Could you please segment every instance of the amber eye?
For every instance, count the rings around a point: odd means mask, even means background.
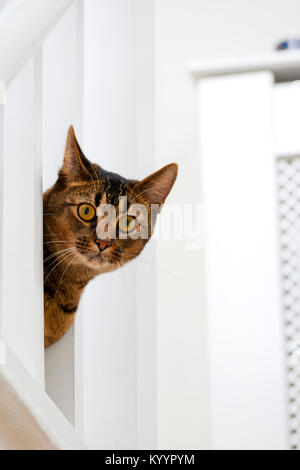
[[[132,216],[126,215],[127,216],[122,216],[119,220],[119,230],[124,233],[131,233],[136,227],[136,218]]]
[[[78,211],[78,215],[81,219],[85,221],[89,221],[93,220],[96,214],[96,210],[95,209],[92,205],[85,203],[80,205],[79,204],[77,211]]]

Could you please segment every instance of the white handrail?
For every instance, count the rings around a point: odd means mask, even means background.
[[[9,84],[11,80],[31,56],[37,51],[55,23],[75,0],[61,0],[57,1],[53,0],[18,0],[13,3],[12,8],[7,8],[0,20],[0,79]]]
[[[6,364],[0,364],[0,386],[1,390],[0,405],[1,414],[0,437],[1,443],[4,438],[6,448],[16,450],[29,450],[36,449],[47,450],[51,449],[68,450],[86,450],[86,446],[69,423],[51,400],[31,375],[23,366],[7,345],[6,350]],[[6,432],[9,428],[12,432]]]

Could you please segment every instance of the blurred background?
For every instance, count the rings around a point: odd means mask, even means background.
[[[14,312],[20,307],[30,315],[34,285],[28,274],[35,247],[24,254],[18,238],[21,226],[28,244],[34,237],[34,222],[28,224],[28,212],[15,219],[9,204],[30,198],[34,220],[34,195],[24,181],[35,172],[28,162],[32,149],[37,73],[43,73],[43,188],[53,185],[62,160],[67,127],[72,123],[88,159],[129,178],[142,178],[174,160],[179,166],[179,177],[167,202],[192,206],[194,233],[203,241],[196,249],[189,248],[184,219],[174,215],[173,224],[183,227],[183,239],[152,240],[140,259],[119,271],[95,279],[86,290],[75,329],[46,353],[46,390],[66,416],[79,429],[88,447],[98,449],[297,449],[300,444],[300,370],[298,362],[300,317],[299,254],[300,137],[298,112],[300,101],[300,51],[274,51],[279,42],[300,36],[300,3],[296,0],[87,0],[71,3],[44,41],[42,62],[28,61],[7,88],[6,137],[4,144],[4,242],[8,248],[4,257],[5,307]],[[6,322],[6,339],[31,371],[28,345],[21,346],[12,322]],[[17,244],[25,260],[17,275],[12,267],[13,260],[18,261]],[[14,287],[17,281],[21,286],[25,277],[28,285],[16,299]],[[9,11],[9,0],[3,2],[2,22]],[[197,205],[201,208],[201,221],[196,217]],[[20,319],[20,329],[26,328],[25,320]],[[19,184],[11,186],[13,177]]]

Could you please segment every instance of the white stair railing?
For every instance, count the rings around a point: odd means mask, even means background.
[[[55,23],[71,5],[76,0],[61,0],[57,1],[45,0],[10,0],[0,20],[0,73],[1,79],[8,84],[16,75],[20,69],[34,54],[39,48]]]
[[[4,107],[2,90],[0,86],[0,191],[3,192],[3,178],[2,163],[4,167],[5,186],[0,209],[0,280],[1,284],[0,339],[6,342],[10,360],[0,367],[0,385],[9,399],[22,401],[29,414],[33,414],[38,426],[52,440],[55,435],[55,447],[64,448],[83,447],[69,425],[44,391],[45,381],[43,335],[43,293],[42,214],[43,158],[48,168],[58,167],[63,155],[51,147],[48,153],[44,151],[45,144],[54,140],[51,130],[55,132],[54,119],[44,113],[45,106],[51,105],[56,88],[47,74],[51,68],[51,58],[47,56],[52,39],[46,40],[60,18],[64,22],[64,14],[72,4],[76,4],[67,14],[72,37],[77,39],[66,54],[71,57],[72,70],[66,71],[66,76],[79,78],[65,83],[61,81],[62,88],[67,86],[71,96],[70,101],[60,100],[58,118],[60,136],[55,135],[59,142],[63,142],[67,125],[72,122],[81,134],[82,94],[81,68],[82,52],[82,30],[83,14],[82,1],[66,0],[10,0],[0,19],[0,80],[6,85],[8,100]],[[80,335],[78,331],[70,333],[66,343],[61,342],[60,346],[48,351],[46,359],[46,387],[59,407],[77,431],[81,432],[83,419],[80,401],[82,381],[75,373],[80,374]],[[78,343],[78,350],[75,354],[74,337]],[[52,427],[56,421],[61,431]],[[62,378],[67,377],[62,390]],[[3,221],[2,208],[7,218]],[[28,419],[24,414],[24,427]],[[59,73],[65,73],[58,65]],[[0,399],[0,407],[5,405]],[[57,160],[52,162],[55,153]],[[66,61],[65,67],[71,64]],[[51,423],[52,429],[46,426]]]

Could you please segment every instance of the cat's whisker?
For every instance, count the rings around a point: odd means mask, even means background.
[[[69,249],[63,253],[62,253],[55,257],[55,259],[50,262],[50,263],[45,266],[45,269],[48,269],[52,267],[55,262],[60,260],[61,259],[66,255],[73,252],[77,250],[75,248],[71,248]]]
[[[71,249],[72,248],[65,250],[64,249],[64,253],[62,253],[56,256],[56,258],[51,263],[46,266],[48,268],[50,268],[53,264],[54,263],[58,260],[68,252],[66,251],[70,251]],[[45,264],[46,259],[44,262]]]
[[[62,237],[59,239],[63,239],[61,238],[65,237],[65,234],[58,233],[52,232],[45,232],[45,230],[43,234],[44,238],[50,238],[51,236],[51,240],[53,236],[58,236]]]
[[[68,264],[63,272],[63,273],[59,281],[57,288],[55,292],[54,299],[55,297],[57,292],[59,288],[59,287],[64,275],[68,269],[69,267],[74,261],[75,260],[79,258],[79,255],[75,255],[73,258]]]
[[[64,243],[73,243],[76,241],[72,240],[54,240],[56,241],[43,242],[43,244],[49,244]]]
[[[73,247],[70,247],[63,249],[55,252],[48,256],[44,261],[44,263],[50,259],[57,256],[58,255],[65,252],[70,251],[68,250],[73,249]]]
[[[71,250],[73,251],[70,251],[63,253],[59,255],[47,265],[45,267],[46,270],[49,270],[53,265],[54,267],[56,262],[64,259],[64,257],[68,255],[74,253],[72,252],[76,250]]]
[[[80,261],[80,256],[79,255],[75,256],[77,257],[77,261],[73,266],[73,273],[74,271],[74,270],[77,266]]]
[[[73,252],[72,252],[66,255],[65,254],[63,259],[62,259],[53,267],[48,275],[45,280],[44,283],[45,284],[47,280],[53,271],[55,269],[63,262],[68,258],[73,255]]]

